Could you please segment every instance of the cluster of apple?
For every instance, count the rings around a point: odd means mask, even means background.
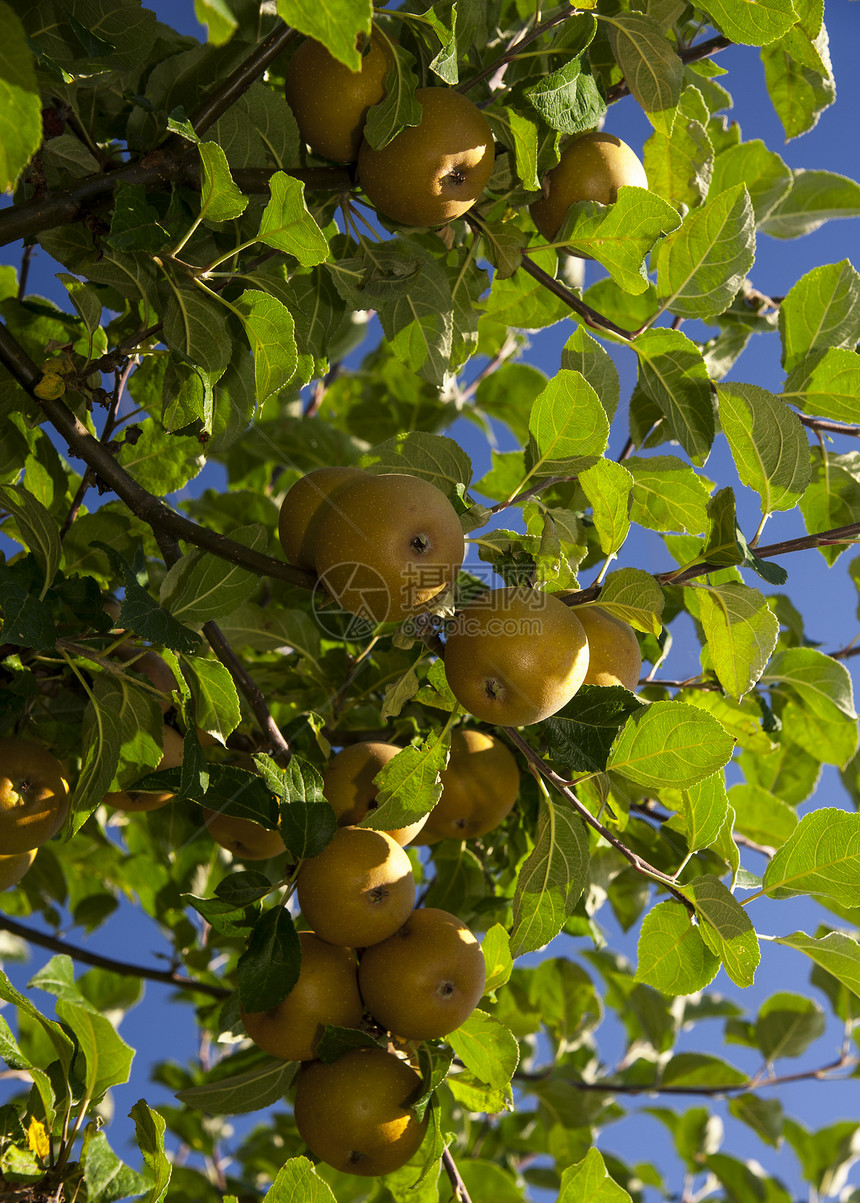
[[[443,1037],[461,1025],[478,1003],[486,983],[483,956],[477,938],[456,916],[437,908],[414,907],[415,883],[405,844],[432,843],[447,836],[470,838],[488,833],[510,813],[519,790],[519,773],[513,754],[498,740],[477,730],[454,731],[449,762],[441,777],[442,795],[431,816],[407,827],[383,832],[355,826],[377,805],[376,774],[402,750],[394,744],[364,741],[345,747],[332,758],[324,776],[324,794],[337,815],[340,829],[322,853],[302,863],[297,880],[297,900],[312,930],[300,933],[302,957],[299,980],[283,1001],[266,1012],[241,1013],[246,1030],[257,1045],[276,1057],[303,1062],[295,1099],[295,1119],[302,1137],[316,1156],[347,1173],[381,1175],[407,1162],[422,1142],[427,1122],[417,1120],[411,1106],[420,1094],[421,1078],[397,1046]],[[374,1027],[389,1034],[391,1045],[354,1049],[329,1064],[316,1059],[317,1044],[327,1024],[359,1029],[368,1015]]]
[[[386,76],[395,64],[396,44],[382,31],[375,27],[366,45],[359,71],[353,72],[333,57],[323,45],[309,38],[300,45],[286,68],[285,93],[302,137],[315,153],[338,162],[357,163],[357,178],[366,195],[381,214],[406,225],[422,227],[438,226],[464,214],[479,199],[493,171],[494,146],[490,125],[476,105],[461,93],[446,87],[419,88],[415,96],[423,111],[418,125],[404,129],[384,147],[374,148],[362,137],[369,109],[384,98]]]
[[[476,105],[461,93],[447,87],[419,88],[415,94],[423,112],[419,123],[403,130],[383,148],[373,148],[363,136],[369,109],[384,99],[388,74],[395,67],[396,43],[382,30],[375,26],[362,48],[361,68],[352,72],[320,43],[308,38],[296,49],[285,70],[285,96],[295,116],[302,139],[315,153],[336,162],[357,164],[357,179],[369,200],[383,216],[413,227],[436,227],[464,214],[480,198],[491,176],[494,160],[494,145],[490,125]],[[550,242],[556,238],[570,204],[585,200],[614,203],[620,185],[648,186],[643,165],[630,147],[614,135],[593,131],[575,137],[563,150],[559,164],[544,177],[541,197],[529,207],[538,231]]]

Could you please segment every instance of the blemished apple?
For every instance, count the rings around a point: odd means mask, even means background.
[[[422,118],[417,126],[404,128],[387,146],[375,149],[363,140],[358,157],[358,179],[367,197],[382,215],[406,225],[424,227],[440,226],[462,215],[476,203],[488,183],[494,165],[494,143],[489,123],[475,104],[461,93],[442,87],[417,89],[416,97],[422,108]]]

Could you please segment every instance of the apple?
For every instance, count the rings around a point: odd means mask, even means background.
[[[530,205],[530,213],[539,233],[549,242],[553,242],[561,228],[570,204],[581,201],[595,201],[607,205],[615,202],[620,186],[633,185],[647,189],[648,183],[643,165],[633,150],[616,135],[594,131],[576,138],[564,147],[559,164],[544,176],[542,197]]]
[[[410,226],[433,227],[444,224],[468,211],[481,196],[493,170],[494,146],[490,124],[472,101],[454,89],[440,88],[418,88],[416,97],[423,111],[418,126],[404,128],[387,146],[375,149],[363,140],[358,157],[358,180],[369,200],[383,216]]]

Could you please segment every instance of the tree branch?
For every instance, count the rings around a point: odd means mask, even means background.
[[[121,975],[135,977],[206,994],[214,998],[221,999],[228,997],[231,992],[225,988],[187,978],[171,970],[160,970],[123,961],[92,952],[84,948],[69,944],[64,940],[31,929],[4,914],[0,914],[0,928],[29,942],[68,956],[76,961],[111,971]]]
[[[269,740],[273,751],[274,758],[284,765],[290,760],[291,752],[288,744],[272,716],[266,703],[263,693],[232,648],[218,625],[210,620],[203,625],[203,631],[214,652],[229,671],[237,687],[249,703],[260,727]]]
[[[586,304],[564,285],[529,259],[524,251],[521,262],[524,270],[582,318],[585,324],[596,330],[610,332],[628,341],[632,341],[640,331],[631,331],[623,329]]]
[[[833,421],[826,419],[812,417],[802,414],[796,414],[801,423],[817,432],[821,431],[838,434],[847,437],[860,438],[860,425],[855,425]]]
[[[191,114],[191,123],[198,136],[202,136],[247,90],[299,34],[281,20],[272,33],[257,45],[251,53]]]
[[[442,1153],[442,1164],[450,1180],[457,1203],[472,1203],[470,1196],[447,1145]]]
[[[844,526],[794,539],[755,548],[754,553],[758,559],[767,559],[804,550],[809,550],[824,546],[855,543],[860,541],[860,521]],[[687,581],[706,574],[719,571],[727,566],[704,562],[685,569],[655,574],[655,580],[660,584],[682,584]]]
[[[316,578],[288,564],[253,550],[225,536],[212,531],[186,518],[143,489],[116,461],[111,453],[94,438],[61,399],[46,399],[35,396],[35,388],[42,375],[4,325],[0,322],[0,361],[40,406],[55,428],[68,443],[71,453],[82,459],[125,503],[130,509],[156,532],[163,532],[208,551],[224,559],[247,568],[262,576],[272,576],[300,588],[314,588]]]
[[[692,909],[690,901],[676,888],[671,878],[650,864],[630,849],[597,819],[579,800],[572,791],[567,782],[551,769],[515,728],[507,727],[503,730],[537,770],[571,806],[587,825],[597,832],[628,861],[635,870],[665,888],[688,909]]]

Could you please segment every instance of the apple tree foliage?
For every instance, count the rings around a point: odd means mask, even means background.
[[[835,96],[821,0],[589,0],[534,12],[512,0],[373,9],[368,0],[195,0],[208,43],[178,34],[135,0],[0,2],[0,173],[11,202],[0,214],[3,245],[23,247],[22,271],[0,270],[0,510],[9,553],[0,567],[3,733],[48,745],[68,767],[74,793],[68,826],[0,902],[4,957],[54,931],[54,956],[23,992],[1,976],[0,1054],[14,1077],[0,1109],[0,1191],[6,1199],[301,1200],[521,1200],[543,1187],[565,1203],[671,1197],[788,1203],[790,1192],[768,1166],[782,1141],[817,1199],[841,1191],[858,1132],[849,1120],[813,1130],[784,1112],[773,1080],[855,1073],[860,996],[860,797],[848,630],[816,645],[791,594],[792,554],[813,548],[823,596],[859,533],[860,276],[848,260],[821,265],[772,298],[749,284],[758,238],[797,240],[830,219],[860,215],[860,185],[823,170],[793,171],[762,141],[744,141],[717,52],[734,42],[752,49],[788,138],[810,129]],[[483,936],[489,992],[463,1028],[420,1052],[431,1129],[413,1166],[370,1183],[311,1164],[288,1102],[295,1068],[243,1042],[237,1007],[270,1008],[289,990],[299,967],[291,895],[296,865],[330,840],[334,820],[320,788],[327,754],[367,732],[409,747],[407,768],[387,770],[376,826],[397,825],[434,805],[456,706],[444,680],[444,622],[487,579],[576,591],[634,626],[646,661],[641,689],[586,687],[544,724],[500,733],[520,758],[523,785],[514,815],[483,840],[412,852],[422,902],[452,911]],[[416,86],[458,87],[487,113],[498,148],[489,188],[467,218],[435,232],[374,220],[349,169],[310,156],[282,95],[284,64],[300,34],[316,37],[353,68],[372,19],[398,41],[397,61],[365,133],[378,146],[416,120]],[[414,473],[451,496],[477,553],[435,614],[368,636],[321,605],[312,577],[285,564],[277,539],[279,501],[302,472],[332,463]],[[640,105],[652,129],[642,152],[651,188],[621,190],[615,205],[574,204],[553,247],[538,237],[527,212],[566,138],[595,126],[618,105]],[[143,1080],[131,1116],[140,1154],[130,1165],[110,1147],[109,1092],[136,1071],[117,1024],[149,980],[175,986],[174,1006],[193,1008],[202,1046],[155,1071],[176,1102],[151,1106]],[[160,772],[176,801],[153,814],[122,815],[100,805],[106,791],[154,781],[163,702],[186,741],[183,768]],[[264,863],[235,863],[201,831],[201,804],[281,829],[288,854]],[[159,959],[93,960],[102,923],[131,904],[152,916],[164,942]],[[627,1114],[668,1128],[678,1159],[669,1171],[614,1146],[611,1124]],[[161,653],[176,681],[168,695],[111,654],[114,624]],[[789,950],[797,983],[751,1010],[724,989],[767,978],[776,943]],[[744,348],[758,338],[780,343],[784,380],[778,395],[744,375]],[[569,332],[553,376],[528,363],[528,333],[562,322]],[[67,305],[28,294],[26,275],[32,246],[54,261]],[[447,430],[465,415],[481,440],[503,433],[482,478]],[[755,1162],[722,1147],[716,1097],[759,1145]],[[672,635],[685,626],[701,644],[699,673],[676,679]],[[809,807],[823,764],[840,768],[846,792]],[[766,545],[765,519],[794,510],[796,538]],[[574,284],[565,245],[599,264],[585,293]],[[780,900],[802,898],[806,929],[780,917]],[[612,949],[609,933],[639,932],[635,958]],[[637,366],[633,394],[621,398],[617,358]],[[368,1036],[330,1031],[323,1055]],[[611,1053],[603,1039],[613,1012],[623,1048]],[[713,1051],[718,1027],[744,1067]],[[267,1109],[231,1140],[233,1117]],[[102,610],[105,594],[122,600],[117,624]]]

